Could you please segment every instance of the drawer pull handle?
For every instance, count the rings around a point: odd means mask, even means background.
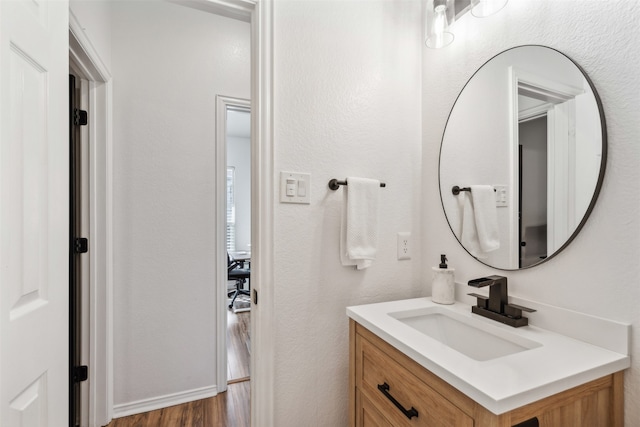
[[[418,411],[413,407],[408,410],[403,407],[389,392],[390,386],[385,382],[384,384],[380,384],[377,386],[380,391],[410,420],[413,416],[418,417]]]

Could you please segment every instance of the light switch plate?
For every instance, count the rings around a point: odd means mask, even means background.
[[[281,171],[280,176],[280,203],[310,204],[310,174],[308,173],[289,172]]]
[[[494,188],[495,189],[496,205],[498,207],[504,207],[508,206],[508,186],[504,185],[495,185]]]

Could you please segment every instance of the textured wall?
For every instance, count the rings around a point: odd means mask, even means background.
[[[447,253],[460,283],[487,274],[505,274],[509,279],[510,292],[514,295],[606,318],[632,323],[632,368],[626,372],[626,425],[630,427],[640,424],[640,407],[636,404],[640,398],[640,285],[640,160],[639,156],[640,130],[638,115],[640,108],[640,51],[637,47],[639,35],[640,4],[634,0],[614,1],[573,1],[522,0],[510,1],[506,8],[496,15],[481,20],[467,15],[455,24],[456,41],[444,50],[424,50],[423,63],[423,227],[424,277],[428,276],[428,267],[437,254]],[[476,69],[495,54],[507,48],[524,44],[542,44],[558,49],[579,63],[591,77],[603,101],[609,136],[607,170],[599,200],[589,220],[580,234],[566,250],[545,264],[521,272],[503,272],[489,268],[472,259],[460,246],[450,231],[440,206],[437,171],[439,146],[447,115],[463,85]]]
[[[215,385],[216,353],[215,258],[215,98],[217,94],[249,99],[250,77],[249,24],[164,2],[113,2],[114,175],[114,404],[119,405]]]
[[[109,71],[111,68],[112,57],[111,42],[111,33],[112,29],[111,20],[111,9],[109,0],[69,0],[69,6],[70,10],[80,22],[85,33],[100,56],[100,59]]]
[[[275,313],[277,335],[273,337],[275,349],[275,426],[342,426],[347,424],[348,352],[348,319],[344,309],[350,305],[411,297],[426,293],[420,277],[420,238],[419,198],[421,188],[420,91],[420,5],[416,2],[360,1],[276,1],[275,6],[275,171],[310,172],[312,180],[310,205],[275,204]],[[342,190],[330,191],[327,187],[328,179],[349,176],[372,177],[388,183],[381,195],[378,258],[370,269],[360,271],[341,266],[338,249]],[[396,235],[397,231],[412,231],[414,238],[413,261],[396,260]]]

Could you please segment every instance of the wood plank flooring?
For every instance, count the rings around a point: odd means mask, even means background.
[[[228,390],[213,397],[131,416],[114,419],[107,427],[250,427],[250,383],[249,379],[250,355],[250,312],[233,313],[230,309],[227,316],[228,379]]]
[[[234,313],[228,310],[227,319],[227,359],[228,371],[227,376],[230,384],[237,380],[249,377],[250,373],[250,312],[246,312]]]
[[[245,381],[228,385],[228,390],[213,397],[131,416],[115,419],[107,427],[250,427],[250,381]]]

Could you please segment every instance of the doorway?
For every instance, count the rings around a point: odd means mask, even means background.
[[[524,268],[537,264],[565,243],[570,231],[575,229],[572,212],[575,198],[575,161],[576,139],[575,134],[576,112],[576,98],[583,93],[584,89],[547,78],[510,66],[512,106],[512,152],[513,164],[519,166],[512,170],[512,181],[516,190],[514,207],[511,211],[512,224],[520,231],[511,240],[514,267]]]
[[[251,142],[251,102],[246,99],[228,97],[218,95],[216,101],[216,144],[218,177],[217,194],[218,212],[224,212],[218,219],[218,235],[226,238],[218,242],[219,253],[227,256],[226,262],[219,259],[220,270],[218,274],[217,292],[218,296],[218,347],[217,356],[218,390],[225,390],[227,384],[250,380],[251,346],[250,334],[251,326],[251,243],[252,239],[251,222],[252,217],[251,200],[252,155]]]
[[[88,120],[94,125],[89,135],[92,141],[91,168],[92,190],[96,189],[97,200],[91,202],[92,212],[91,231],[99,237],[89,253],[91,261],[91,306],[96,317],[91,324],[91,359],[89,367],[90,376],[96,373],[96,380],[92,386],[91,418],[90,425],[104,425],[112,418],[114,405],[113,354],[113,324],[114,320],[113,301],[113,201],[112,94],[111,76],[92,46],[87,34],[74,16],[70,16],[70,54],[86,59],[81,68],[88,73],[90,100],[93,110]],[[253,223],[252,269],[260,286],[260,306],[252,307],[252,316],[261,318],[251,324],[254,348],[262,348],[260,360],[252,360],[252,365],[257,365],[253,371],[251,395],[259,395],[260,399],[252,399],[252,421],[258,425],[271,425],[273,414],[273,348],[271,341],[273,328],[272,255],[271,249],[273,222],[271,197],[273,177],[272,168],[272,50],[272,4],[260,4],[260,8],[252,1],[248,1],[240,7],[217,6],[232,9],[235,17],[241,11],[242,16],[252,23],[252,101],[256,119],[253,125],[253,197],[252,210],[263,215],[253,215]],[[221,300],[219,314],[226,316],[226,292]],[[226,335],[224,331],[216,334],[219,339]],[[226,270],[222,270],[222,278],[226,277]],[[94,121],[94,116],[102,118]],[[222,369],[226,370],[226,360]],[[227,322],[215,322],[219,325]]]
[[[70,241],[69,250],[69,399],[70,427],[88,425],[88,383],[89,333],[88,329],[89,321],[88,284],[89,280],[88,245],[89,226],[88,143],[87,121],[88,89],[88,81],[78,77],[79,73],[71,65],[69,77],[69,234]]]
[[[519,268],[525,268],[538,263],[547,256],[547,128],[547,114],[528,120],[519,122],[519,138],[520,160],[519,172],[520,176],[519,185],[519,211],[520,253]]]
[[[97,57],[81,25],[71,15],[69,33],[69,73],[75,76],[79,108],[87,112],[87,125],[79,127],[80,146],[78,164],[80,179],[79,195],[82,202],[80,208],[81,223],[76,235],[87,239],[87,252],[79,254],[82,288],[81,297],[78,301],[81,315],[75,320],[81,344],[78,363],[73,365],[86,366],[87,381],[80,382],[80,400],[75,402],[80,409],[80,416],[76,418],[77,425],[95,427],[106,425],[111,419],[112,405],[112,297],[111,275],[112,267],[112,208],[111,182],[112,178],[111,99],[111,76]],[[70,318],[69,326],[71,339],[71,328],[75,321]]]
[[[226,248],[231,263],[228,267],[227,294],[229,301],[227,313],[227,349],[228,371],[227,384],[248,381],[250,377],[250,359],[251,355],[250,338],[251,311],[250,289],[251,279],[250,275],[251,253],[251,114],[248,108],[235,104],[228,104],[226,108],[226,149],[227,153],[226,206]]]

